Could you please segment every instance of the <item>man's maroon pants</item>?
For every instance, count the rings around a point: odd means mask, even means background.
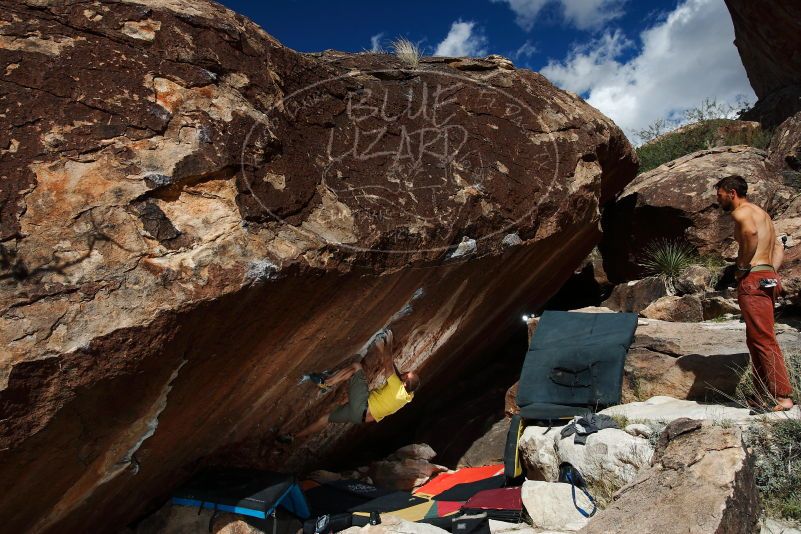
[[[774,299],[780,289],[780,285],[770,288],[760,287],[760,279],[774,279],[780,284],[778,275],[771,271],[756,271],[744,276],[738,284],[738,301],[746,327],[746,341],[751,357],[752,369],[756,382],[760,382],[774,398],[791,396],[792,388],[781,349],[776,339],[774,328]]]

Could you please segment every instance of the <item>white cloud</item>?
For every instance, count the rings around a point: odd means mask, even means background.
[[[628,61],[622,61],[620,54],[633,44],[619,32],[606,32],[599,38],[573,49],[563,62],[550,61],[540,72],[558,86],[588,96],[587,101],[611,118],[630,135],[661,118],[677,118],[683,110],[697,106],[706,98],[714,98],[720,103],[736,103],[739,97],[755,99],[736,48],[733,44],[734,35],[731,19],[722,0],[685,0],[662,21],[641,33],[638,53]]]
[[[532,56],[537,52],[537,48],[531,42],[527,40],[515,51],[511,55],[513,60],[517,61],[521,59],[528,58]]]
[[[449,56],[458,57],[467,56],[472,57],[483,56],[487,54],[487,39],[480,30],[476,27],[474,22],[470,21],[466,22],[459,20],[452,23],[451,27],[445,39],[438,44],[434,53],[435,56]]]
[[[623,52],[634,45],[619,29],[614,32],[605,32],[601,37],[583,45],[576,46],[572,49],[564,62],[557,62],[551,61],[540,72],[551,81],[561,87],[580,94],[590,91],[607,81],[618,77],[626,67],[615,59]]]
[[[624,14],[623,7],[625,0],[561,0],[563,15],[565,20],[580,29],[596,29],[601,27],[607,22],[620,17]]]
[[[381,32],[370,37],[371,45],[371,52],[380,52],[384,49],[381,44],[381,40],[385,33]]]
[[[516,22],[522,27],[527,30],[531,29],[540,12],[550,0],[490,0],[494,3],[508,3],[509,6],[516,15]]]
[[[627,0],[490,0],[496,3],[504,2],[508,4],[516,16],[516,22],[523,28],[528,31],[532,29],[541,11],[549,4],[558,4],[563,19],[567,23],[583,30],[599,29],[607,22],[623,16],[623,6]]]

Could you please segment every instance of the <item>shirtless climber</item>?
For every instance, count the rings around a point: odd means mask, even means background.
[[[746,327],[746,341],[751,357],[752,371],[758,386],[766,389],[772,399],[769,407],[759,406],[765,411],[784,411],[793,407],[792,388],[783,356],[774,331],[774,302],[780,291],[780,278],[777,272],[783,260],[783,245],[777,238],[774,226],[769,216],[764,210],[747,200],[747,182],[741,176],[727,176],[715,185],[718,203],[723,210],[730,213],[735,222],[735,238],[739,245],[736,267],[738,301]]]
[[[419,378],[415,372],[402,373],[395,367],[392,355],[393,333],[387,329],[378,336],[375,345],[379,357],[384,365],[384,369],[389,376],[385,385],[373,391],[368,391],[368,382],[361,364],[357,362],[324,379],[323,386],[332,387],[350,379],[348,399],[348,403],[340,406],[331,413],[323,416],[295,435],[285,434],[278,436],[278,441],[284,443],[292,442],[295,438],[301,439],[320,431],[330,423],[354,423],[377,422],[397,411],[413,399],[413,392],[419,387]]]

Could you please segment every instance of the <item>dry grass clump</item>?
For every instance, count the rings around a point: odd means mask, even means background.
[[[421,52],[418,46],[411,41],[405,38],[397,38],[392,42],[391,47],[394,55],[410,68],[418,69],[421,57]]]

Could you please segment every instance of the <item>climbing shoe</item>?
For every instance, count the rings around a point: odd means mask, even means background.
[[[332,374],[328,371],[324,371],[319,373],[311,373],[305,374],[300,378],[299,384],[306,382],[312,382],[324,391],[330,390],[330,386],[326,385],[325,380]]]

